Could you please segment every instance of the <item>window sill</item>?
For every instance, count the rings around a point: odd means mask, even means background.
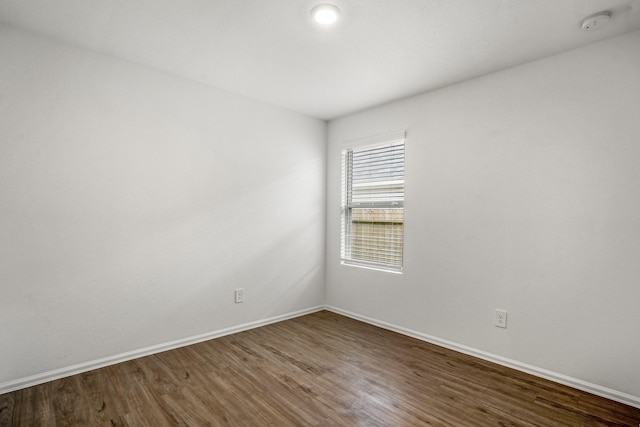
[[[386,267],[380,266],[361,263],[348,260],[341,260],[341,264],[345,266],[360,268],[364,269],[377,271],[394,274],[403,274],[403,270],[402,267]]]

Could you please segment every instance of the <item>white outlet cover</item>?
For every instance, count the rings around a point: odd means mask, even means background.
[[[507,328],[507,311],[505,310],[496,309],[495,314],[495,326],[503,328]]]

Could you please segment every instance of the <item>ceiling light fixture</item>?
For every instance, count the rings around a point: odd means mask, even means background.
[[[340,14],[340,9],[336,6],[332,4],[320,4],[311,9],[311,14],[317,23],[323,25],[329,25],[333,24],[337,21]]]

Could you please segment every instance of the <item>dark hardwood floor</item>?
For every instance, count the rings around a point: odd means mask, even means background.
[[[423,426],[639,426],[640,410],[382,329],[332,313],[325,311],[73,376],[0,396],[0,426],[207,426]]]

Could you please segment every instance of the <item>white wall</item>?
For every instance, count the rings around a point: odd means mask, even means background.
[[[333,121],[329,125],[327,228],[327,304],[344,310],[618,391],[640,397],[640,32],[633,33]],[[339,265],[340,153],[343,142],[406,128],[406,177],[405,272],[401,276]],[[495,308],[509,310],[507,330],[492,326]]]
[[[324,248],[326,123],[168,75],[157,71],[46,40],[0,26],[0,324],[0,384],[71,365],[321,305],[324,297]],[[233,301],[233,288],[245,287],[246,302],[236,306]]]

